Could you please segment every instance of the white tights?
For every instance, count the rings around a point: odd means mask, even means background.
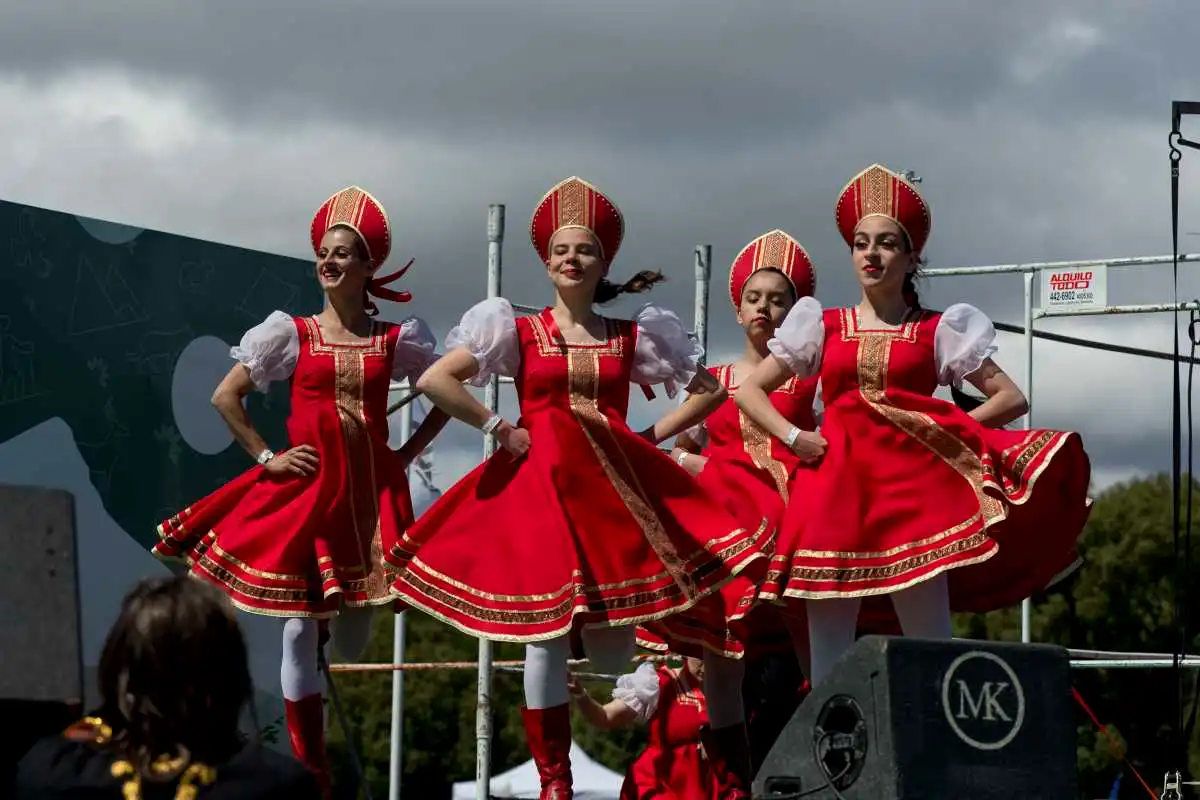
[[[281,675],[281,685],[284,698],[291,701],[298,701],[310,695],[323,693],[326,686],[318,665],[319,620],[310,618],[290,618],[283,624]],[[370,607],[344,607],[330,623],[330,640],[344,658],[354,659],[359,656],[369,640],[374,609]]]
[[[567,663],[570,655],[569,637],[564,636],[546,641],[527,644],[524,673],[524,687],[526,706],[531,709],[552,708],[569,702]],[[705,652],[704,692],[706,698],[710,722],[715,729],[744,722],[742,684],[744,665],[742,661],[724,658]],[[594,671],[607,674],[623,674],[629,671],[635,647],[635,628],[628,626],[610,628],[585,628],[581,634],[585,653]]]
[[[806,601],[810,650],[810,682],[813,688],[827,677],[842,654],[854,644],[861,598],[849,598],[832,598]],[[936,577],[890,595],[904,635],[922,638],[951,638],[952,630],[949,606],[947,577],[944,573]]]

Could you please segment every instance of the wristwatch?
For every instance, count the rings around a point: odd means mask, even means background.
[[[269,449],[263,449],[258,455],[256,459],[259,465],[264,465],[270,461],[275,457],[275,453]]]
[[[489,435],[493,435],[500,425],[505,421],[501,414],[494,414],[485,422],[481,429],[484,434]]]
[[[789,448],[793,448],[795,444],[803,431],[798,427],[793,426],[788,436],[784,441]]]

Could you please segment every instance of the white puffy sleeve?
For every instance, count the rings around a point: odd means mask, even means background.
[[[822,306],[815,298],[805,297],[798,300],[768,342],[768,350],[786,364],[799,378],[806,378],[818,373],[820,369],[824,342],[824,323]]]
[[[991,320],[976,307],[964,303],[950,305],[942,314],[935,331],[934,344],[936,366],[940,384],[945,385],[959,385],[965,377],[979,369],[984,360],[995,354],[999,348],[995,345],[996,332]]]
[[[424,320],[418,317],[412,317],[402,321],[395,348],[391,377],[397,381],[407,377],[413,384],[438,357],[436,350],[437,340],[432,330]]]
[[[262,322],[245,332],[239,344],[230,349],[231,357],[246,366],[255,388],[264,393],[272,382],[288,380],[296,367],[299,350],[299,338],[293,317],[276,309]]]
[[[480,372],[469,381],[472,386],[484,386],[492,376],[515,377],[519,368],[520,358],[519,344],[514,310],[507,299],[497,297],[484,300],[467,310],[458,324],[447,335],[445,345],[447,351],[461,347],[469,351],[479,364]]]
[[[655,668],[650,662],[642,662],[634,672],[620,676],[612,693],[613,699],[621,701],[636,713],[639,720],[646,722],[653,716],[657,709],[660,692],[660,680]]]
[[[675,397],[679,386],[687,386],[694,378],[704,354],[703,348],[689,334],[679,317],[669,310],[648,304],[642,307],[635,316],[637,331],[634,360],[631,379],[634,383],[648,386],[663,384],[669,397]]]

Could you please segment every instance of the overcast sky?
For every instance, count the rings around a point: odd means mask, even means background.
[[[385,308],[392,319],[417,312],[443,336],[465,308],[485,295],[486,205],[507,205],[504,292],[518,302],[545,303],[550,291],[524,231],[534,204],[557,180],[576,173],[600,186],[625,212],[628,233],[612,274],[658,267],[672,280],[651,296],[691,318],[692,250],[700,242],[714,246],[711,357],[729,358],[741,345],[723,290],[729,262],[745,242],[777,226],[799,238],[818,264],[818,296],[828,305],[857,299],[849,258],[832,222],[837,191],[871,161],[918,172],[933,215],[930,267],[1170,253],[1167,140],[1171,99],[1200,99],[1199,17],[1185,0],[1149,0],[1138,6],[1113,0],[997,3],[857,1],[830,3],[524,0],[493,2],[362,0],[140,1],[0,0],[0,142],[0,194],[4,199],[307,258],[309,216],[327,195],[350,182],[366,186],[389,208],[395,230],[394,267],[415,256],[412,306]],[[1168,364],[1039,342],[1035,354],[1035,421],[1083,432],[1101,484],[1140,472],[1169,469],[1170,373]],[[1000,321],[1021,323],[1021,278],[1005,277],[926,281],[921,298],[930,306],[970,301]],[[1047,330],[1170,350],[1170,316],[1046,322]],[[1169,301],[1169,266],[1113,273],[1108,299],[1115,304]],[[452,481],[478,456],[479,434],[454,424],[438,445],[441,478]],[[1200,151],[1184,154],[1182,229],[1200,232]],[[999,361],[1024,384],[1019,337],[1001,335]],[[1181,274],[1181,297],[1200,297],[1196,266]],[[652,412],[635,392],[633,424],[647,424]],[[1200,236],[1184,237],[1182,248],[1200,250]]]

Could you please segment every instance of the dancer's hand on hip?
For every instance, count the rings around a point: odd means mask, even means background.
[[[494,435],[502,447],[515,459],[523,457],[528,451],[531,445],[531,439],[527,430],[514,426],[504,421],[497,429]]]
[[[310,445],[297,445],[297,446],[278,454],[264,465],[264,470],[273,475],[279,476],[290,475],[311,475],[316,473],[319,467],[319,458],[318,451]]]
[[[687,453],[675,459],[677,463],[693,476],[698,476],[703,470],[709,461],[707,457],[691,453]]]
[[[802,461],[807,463],[819,460],[825,453],[827,442],[818,432],[801,431],[792,446],[792,450],[800,457]]]

